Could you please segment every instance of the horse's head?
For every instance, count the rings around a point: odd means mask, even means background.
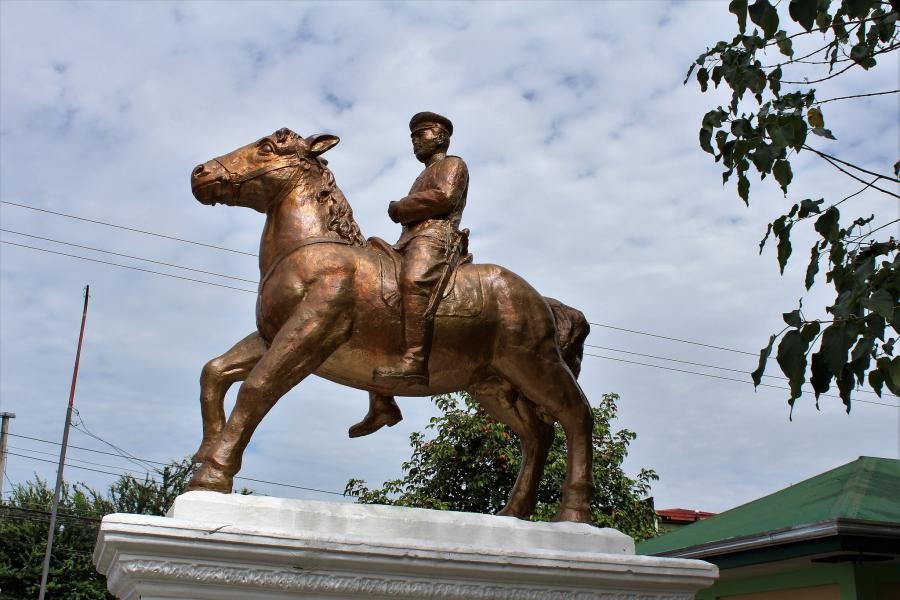
[[[326,162],[318,156],[338,144],[339,140],[337,136],[321,134],[304,138],[285,127],[270,135],[198,166],[192,171],[191,180],[192,192],[197,200],[208,205],[219,203],[235,206],[247,206],[265,214],[271,207],[282,200],[288,192],[299,184],[312,165]]]

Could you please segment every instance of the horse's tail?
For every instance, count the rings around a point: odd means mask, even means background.
[[[590,331],[590,325],[582,312],[566,305],[553,298],[544,297],[550,307],[556,324],[557,336],[557,342],[563,359],[575,377],[579,376],[583,357],[584,343]]]

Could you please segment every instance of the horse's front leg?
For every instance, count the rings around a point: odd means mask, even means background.
[[[254,332],[243,339],[222,355],[209,361],[202,369],[200,380],[201,391],[200,395],[201,413],[203,425],[203,438],[199,448],[192,458],[193,462],[203,463],[225,425],[224,398],[231,384],[245,379],[267,349],[265,342],[258,332]]]
[[[188,485],[187,489],[206,489],[229,493],[232,489],[234,475],[240,470],[243,453],[256,427],[278,399],[315,370],[342,344],[348,339],[352,331],[352,298],[345,287],[346,282],[330,281],[324,276],[309,292],[274,338],[268,349],[253,368],[240,388],[234,408],[224,428],[202,466]]]

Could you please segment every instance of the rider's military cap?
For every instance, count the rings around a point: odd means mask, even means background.
[[[447,131],[448,135],[452,135],[453,131],[453,126],[451,121],[447,118],[436,113],[426,111],[415,114],[411,119],[409,125],[411,133],[428,127],[438,126]]]

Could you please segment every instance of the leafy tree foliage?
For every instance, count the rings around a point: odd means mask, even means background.
[[[102,516],[114,512],[155,515],[164,515],[176,497],[182,492],[194,469],[188,459],[170,463],[155,473],[140,480],[130,475],[123,476],[110,486],[106,495],[82,485],[64,483],[61,493],[47,588],[48,599],[85,600],[104,600],[114,598],[106,592],[106,579],[96,572],[92,564],[92,554]],[[13,487],[10,497],[0,505],[0,596],[3,600],[32,600],[38,596],[54,489],[45,480],[37,479]]]
[[[401,478],[385,482],[380,489],[369,489],[361,479],[350,479],[344,492],[357,498],[357,502],[484,513],[494,513],[503,508],[518,473],[521,457],[517,437],[506,426],[490,417],[468,394],[459,393],[432,398],[443,414],[431,419],[427,428],[435,432],[433,439],[421,432],[411,434],[412,457],[401,466],[405,475]],[[593,434],[595,496],[592,505],[592,521],[596,526],[616,528],[639,540],[655,535],[655,514],[649,493],[651,482],[659,478],[653,470],[642,469],[634,479],[626,475],[622,468],[630,444],[637,436],[629,430],[611,431],[610,422],[616,415],[617,394],[605,394],[598,406],[593,409],[595,424]],[[565,435],[558,424],[555,437],[549,456],[534,519],[551,520],[560,501],[560,488],[565,477],[566,461]]]
[[[751,169],[758,172],[761,180],[770,174],[786,196],[794,177],[791,161],[801,151],[811,152],[863,186],[856,192],[840,199],[801,199],[769,225],[760,247],[760,253],[771,235],[777,240],[777,260],[782,273],[792,252],[791,235],[796,228],[812,225],[818,239],[810,249],[804,286],[812,288],[823,262],[828,266],[825,278],[836,294],[833,303],[826,307],[831,319],[807,319],[801,307],[783,315],[786,327],[771,337],[751,378],[758,386],[777,339],[781,338],[775,358],[790,383],[790,406],[802,393],[801,388],[808,376],[817,400],[834,382],[849,412],[853,388],[866,383],[881,396],[883,387],[900,395],[900,356],[894,356],[895,339],[887,328],[897,334],[900,290],[897,238],[885,234],[896,230],[897,220],[873,223],[875,215],[846,219],[837,206],[864,192],[884,194],[890,218],[896,217],[898,160],[892,176],[869,170],[818,149],[836,137],[826,125],[827,103],[899,92],[895,90],[821,99],[814,84],[826,84],[850,69],[871,69],[883,55],[900,49],[896,24],[900,0],[793,0],[786,2],[732,0],[727,7],[736,16],[739,33],[730,42],[721,41],[700,55],[689,69],[685,84],[695,70],[701,92],[724,83],[732,91],[730,104],[705,113],[699,135],[700,147],[724,165],[723,183],[734,177],[739,197],[749,205]],[[822,37],[812,52],[796,53],[794,43]],[[748,20],[757,27],[748,33]]]

